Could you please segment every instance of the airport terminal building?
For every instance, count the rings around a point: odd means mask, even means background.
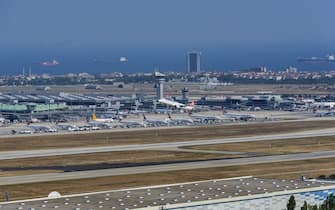
[[[141,188],[120,190],[64,196],[57,196],[57,193],[51,193],[52,197],[46,198],[36,199],[3,203],[0,203],[0,209],[12,210],[22,209],[31,210],[48,209],[71,210],[115,209],[119,210],[136,209],[151,210],[249,210],[253,209],[258,210],[281,210],[286,209],[286,205],[291,195],[295,195],[296,205],[296,209],[300,209],[305,200],[310,204],[320,204],[326,199],[328,195],[335,192],[335,184],[326,182],[289,180],[267,179],[262,179],[249,176],[226,179],[184,183],[169,185],[154,186]]]

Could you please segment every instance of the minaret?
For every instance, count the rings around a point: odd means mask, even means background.
[[[32,70],[30,65],[29,70],[29,78],[31,78],[32,74]]]

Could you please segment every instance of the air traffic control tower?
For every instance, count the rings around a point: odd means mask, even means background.
[[[157,98],[158,100],[164,98],[164,89],[165,75],[159,72],[155,72],[154,75],[156,79],[157,83],[156,85],[157,91]]]

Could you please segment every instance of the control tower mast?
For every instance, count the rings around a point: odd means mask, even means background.
[[[155,72],[154,75],[156,79],[157,85],[156,83],[157,91],[157,98],[158,100],[164,98],[164,89],[165,75],[159,72]]]

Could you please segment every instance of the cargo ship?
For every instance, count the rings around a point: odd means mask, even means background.
[[[333,55],[328,55],[324,57],[319,57],[303,58],[299,58],[297,59],[299,63],[300,62],[335,62],[335,56]]]
[[[40,64],[43,66],[56,66],[60,64],[57,60],[53,59],[55,60],[49,61],[45,61]]]

